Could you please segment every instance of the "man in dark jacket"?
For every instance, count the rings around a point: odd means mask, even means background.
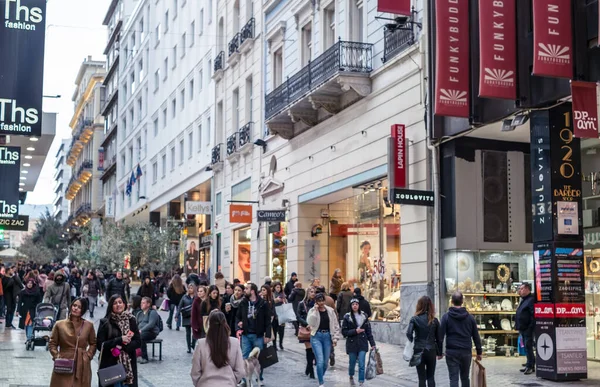
[[[298,280],[297,275],[294,271],[293,273],[292,271],[290,280],[286,283],[284,290],[284,295],[285,293],[286,297],[289,297],[293,290],[295,286],[295,284]]]
[[[446,336],[446,361],[448,369],[450,382],[450,387],[458,387],[460,378],[462,387],[470,387],[470,368],[472,357],[472,341],[476,344],[477,360],[481,361],[482,357],[482,350],[480,337],[475,319],[462,307],[463,301],[463,296],[461,292],[455,292],[452,297],[452,306],[449,310],[442,318],[440,326],[440,336],[439,341],[441,344]],[[438,356],[439,360],[443,356]]]
[[[108,283],[106,290],[106,297],[107,301],[114,295],[120,295],[127,304],[128,301],[126,291],[126,284],[123,280],[123,276],[121,271],[117,271],[112,279]]]
[[[236,318],[236,325],[238,332],[241,331],[241,342],[243,359],[247,359],[250,353],[255,346],[262,350],[265,345],[271,341],[271,333],[272,329],[271,322],[271,312],[269,306],[263,299],[258,296],[258,289],[256,284],[251,283],[246,285],[245,292],[245,297],[241,302],[238,308]]]
[[[306,294],[304,289],[302,289],[302,282],[296,282],[293,289],[287,299],[293,306],[294,311],[297,318],[298,314],[298,306],[300,302],[304,300]],[[298,321],[294,321],[293,324],[295,330],[295,334],[297,337],[299,329],[299,325]]]
[[[353,298],[359,300],[359,304],[360,310],[366,314],[368,318],[370,318],[372,313],[370,305],[368,301],[362,296],[362,292],[360,288],[355,288]]]
[[[22,289],[17,289],[14,281],[13,276],[12,268],[7,268],[5,274],[1,279],[4,295],[4,300],[6,307],[6,328],[12,329],[16,329],[12,323],[16,309],[16,297],[18,293]]]
[[[535,356],[533,351],[534,329],[535,325],[534,316],[534,297],[531,291],[531,284],[527,283],[523,283],[518,290],[521,297],[521,301],[516,312],[515,325],[516,330],[518,330],[524,342],[527,361],[524,368],[519,371],[523,372],[526,376],[535,372]]]

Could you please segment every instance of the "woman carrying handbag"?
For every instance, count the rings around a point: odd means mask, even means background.
[[[439,339],[439,330],[440,324],[438,320],[435,316],[435,311],[434,306],[431,300],[428,296],[423,296],[418,301],[415,314],[410,320],[408,329],[406,334],[409,340],[414,346],[414,352],[409,364],[411,366],[416,366],[419,382],[419,387],[435,387],[435,379],[436,355],[442,353],[442,343]]]
[[[49,350],[54,362],[54,367],[49,387],[63,387],[67,386],[80,387],[90,387],[92,377],[91,362],[96,350],[96,337],[93,324],[81,318],[87,311],[87,299],[76,298],[70,305],[68,318],[57,322],[54,326],[49,343]]]
[[[315,359],[310,341],[311,335],[311,331],[307,321],[308,311],[314,307],[315,303],[316,289],[312,286],[307,289],[305,299],[298,304],[297,318],[299,325],[298,339],[300,343],[305,343],[306,357],[307,362],[305,371],[305,375],[309,376],[311,379],[315,379],[313,363]]]
[[[138,387],[136,350],[141,347],[141,338],[135,317],[127,311],[125,302],[120,295],[113,295],[108,302],[106,316],[100,322],[97,335],[98,348],[101,352],[99,362],[99,381],[101,387],[110,386],[120,387],[129,386]],[[117,377],[122,376],[123,370],[125,373],[124,377]],[[110,381],[117,381],[111,385]]]

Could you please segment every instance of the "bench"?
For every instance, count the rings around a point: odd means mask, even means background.
[[[155,345],[158,345],[159,347],[159,361],[162,361],[162,344],[163,340],[158,338],[150,341],[148,341],[145,343],[150,344],[152,345],[152,356],[154,359],[155,355]]]

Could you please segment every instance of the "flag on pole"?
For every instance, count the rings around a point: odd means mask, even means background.
[[[132,171],[130,179],[130,184],[131,186],[135,185],[136,181],[136,178],[134,172]]]
[[[139,181],[139,178],[143,175],[142,170],[139,164],[138,164],[136,173],[136,177]]]

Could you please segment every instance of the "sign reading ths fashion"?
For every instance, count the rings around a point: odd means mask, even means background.
[[[45,39],[46,25],[45,21],[46,11],[46,0],[0,0],[0,51],[4,57],[0,64],[0,134],[5,134],[31,136],[41,136],[43,77]]]
[[[407,174],[408,168],[407,145],[405,133],[405,125],[398,124],[391,127],[390,155],[388,169],[391,173],[389,178],[392,183],[391,186],[394,188],[405,188],[408,182],[408,178]]]
[[[239,223],[248,224],[252,223],[252,205],[231,204],[230,206],[229,219],[230,223]]]
[[[29,221],[29,216],[21,215],[13,219],[0,218],[0,230],[11,231],[28,231]]]
[[[552,77],[566,78],[573,79],[572,26],[572,13],[571,0],[533,0],[533,22],[534,48],[533,75]]]
[[[410,16],[412,15],[411,10],[411,0],[378,0],[378,4],[377,8],[378,12],[383,12],[401,15]]]
[[[396,204],[412,205],[421,206],[426,206],[430,207],[434,206],[434,200],[435,196],[433,191],[427,191],[404,189],[393,189],[393,202]]]
[[[211,215],[212,211],[212,206],[211,202],[190,201],[186,201],[185,213],[188,215],[196,215],[200,214],[205,215]]]
[[[469,118],[469,104],[470,100],[469,89],[470,80],[469,67],[470,56],[469,33],[469,2],[454,0],[435,0],[436,12],[436,52],[435,83],[435,115]]]
[[[18,216],[19,202],[20,162],[21,160],[20,147],[0,147],[0,218],[9,218],[13,219]]]
[[[257,222],[285,222],[286,218],[286,212],[285,208],[280,210],[257,210]]]
[[[516,79],[517,66],[516,59],[517,54],[516,41],[516,11],[515,0],[479,0],[479,32],[480,64],[479,97],[498,98],[514,100],[517,98]]]
[[[582,138],[599,138],[598,127],[597,83],[593,82],[589,82],[571,81],[572,99],[573,126],[575,137]]]

